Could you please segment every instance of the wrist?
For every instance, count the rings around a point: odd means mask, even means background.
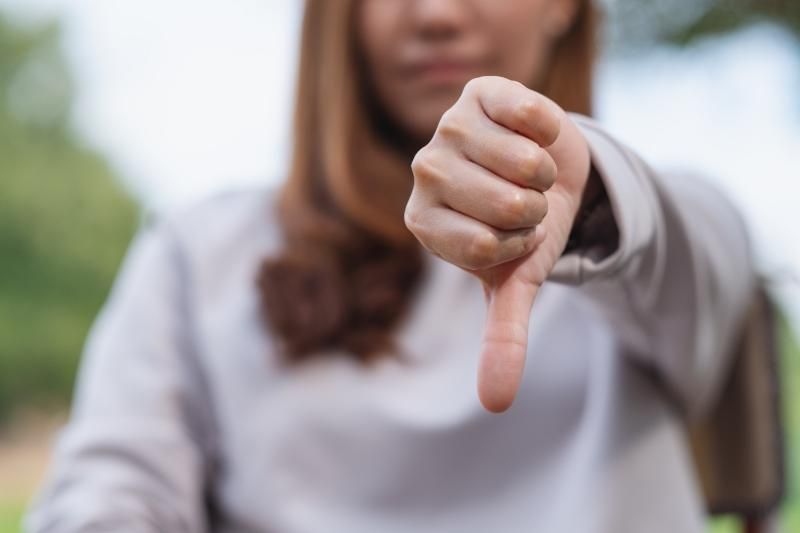
[[[591,163],[588,176],[581,199],[580,204],[575,216],[564,253],[568,253],[577,249],[598,245],[606,245],[611,248],[615,247],[618,239],[617,227],[612,214],[609,200],[602,179],[593,163]]]

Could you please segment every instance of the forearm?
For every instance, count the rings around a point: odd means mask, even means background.
[[[745,229],[737,212],[721,194],[702,180],[678,176],[662,176],[653,171],[631,151],[607,135],[590,120],[576,116],[576,121],[589,142],[593,160],[608,195],[608,207],[613,215],[617,243],[600,240],[564,254],[550,279],[579,285],[597,301],[613,324],[626,350],[660,374],[682,402],[687,414],[694,415],[703,411],[713,399],[720,378],[727,366],[732,341],[752,292],[755,276]]]

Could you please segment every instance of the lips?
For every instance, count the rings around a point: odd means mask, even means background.
[[[432,58],[408,64],[405,73],[409,79],[423,83],[433,84],[437,85],[442,84],[464,83],[479,74],[479,66],[477,62],[450,58]]]

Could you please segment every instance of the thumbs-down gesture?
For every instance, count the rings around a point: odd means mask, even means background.
[[[498,77],[482,77],[469,81],[458,101],[442,116],[432,140],[418,152],[412,163],[414,187],[405,211],[405,224],[427,250],[477,276],[484,286],[488,308],[478,373],[478,392],[481,403],[491,412],[502,412],[512,404],[520,383],[525,363],[531,309],[539,288],[548,276],[566,245],[589,176],[590,158],[586,140],[564,111],[549,99],[517,82]]]

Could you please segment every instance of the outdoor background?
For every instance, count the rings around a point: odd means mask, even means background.
[[[0,0],[0,533],[17,531],[20,516],[40,480],[52,440],[67,411],[73,379],[85,336],[108,291],[130,239],[143,217],[197,200],[216,191],[281,180],[286,160],[300,9],[300,0],[136,0]],[[597,116],[613,134],[630,144],[656,166],[682,166],[704,171],[730,193],[745,215],[756,243],[759,263],[784,311],[782,376],[790,453],[790,493],[781,516],[784,531],[800,533],[800,351],[789,330],[800,330],[800,92],[800,0],[606,0],[608,19],[603,60],[598,71]],[[730,530],[724,519],[712,525],[717,532]]]

